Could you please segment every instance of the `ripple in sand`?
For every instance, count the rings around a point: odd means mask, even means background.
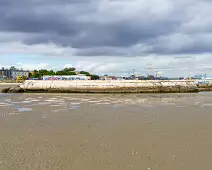
[[[0,106],[10,106],[14,104],[8,103],[0,103]]]
[[[88,103],[100,103],[102,101],[97,101],[92,100],[88,101]]]
[[[25,98],[25,100],[33,100],[33,98]]]
[[[56,100],[48,99],[49,100],[44,100],[44,102],[56,102]]]
[[[26,101],[22,101],[22,103],[31,103],[33,101],[28,100]]]
[[[52,107],[60,107],[62,105],[49,105]]]
[[[41,102],[37,103],[37,105],[50,105],[52,103],[50,102]]]
[[[101,103],[96,103],[94,104],[99,104],[102,105],[100,104],[104,105],[108,105],[112,103],[103,102]]]
[[[82,98],[81,100],[82,102],[86,102],[91,100],[93,99],[88,99]]]
[[[31,100],[31,102],[39,102],[41,100],[39,100],[33,99],[35,100]]]

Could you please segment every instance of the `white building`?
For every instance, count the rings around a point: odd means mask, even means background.
[[[27,71],[20,69],[22,70],[14,69],[7,69],[3,68],[1,69],[0,70],[0,76],[2,76],[6,77],[10,79],[17,79],[18,76],[29,77],[29,71]]]
[[[29,71],[19,70],[11,70],[11,75],[13,79],[16,79],[18,76],[29,77]]]

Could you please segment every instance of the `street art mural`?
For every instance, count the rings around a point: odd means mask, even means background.
[[[79,76],[76,75],[72,76],[43,76],[43,80],[57,80],[55,81],[62,80],[90,80],[90,77],[86,76]]]

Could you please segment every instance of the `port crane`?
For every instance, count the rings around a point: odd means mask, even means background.
[[[158,77],[159,74],[163,74],[162,73],[161,71],[158,71],[162,69],[149,67],[146,69],[148,70],[147,75],[150,76],[151,76],[153,71],[155,71],[155,77]]]

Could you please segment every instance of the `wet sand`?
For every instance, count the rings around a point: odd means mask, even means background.
[[[210,170],[212,166],[212,93],[188,94],[109,94],[0,94],[0,169],[42,169],[59,170],[57,169],[98,170],[206,170]]]

